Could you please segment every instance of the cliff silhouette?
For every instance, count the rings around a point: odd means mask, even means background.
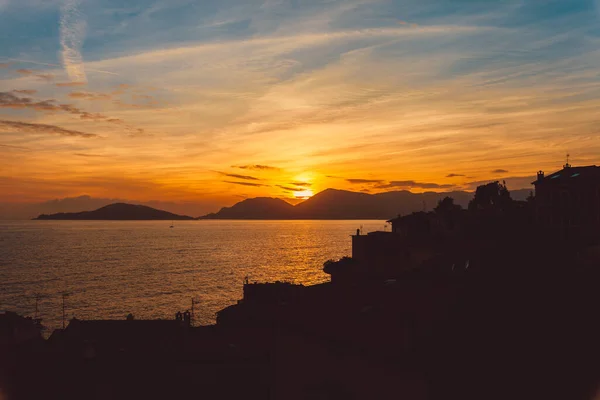
[[[41,214],[34,220],[192,220],[192,217],[176,214],[146,206],[123,203],[115,203],[100,208],[96,210],[73,213]]]

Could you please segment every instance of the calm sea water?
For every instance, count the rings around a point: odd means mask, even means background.
[[[99,319],[104,318],[121,319],[131,312],[138,318],[173,318],[176,311],[190,309],[192,298],[197,298],[196,323],[214,323],[215,312],[241,299],[243,278],[247,276],[253,281],[273,281],[280,280],[309,284],[327,281],[330,277],[322,272],[322,265],[325,260],[351,254],[351,236],[361,224],[365,232],[384,228],[382,221],[176,221],[173,229],[169,229],[170,221],[123,222],[119,221],[0,221],[0,309],[16,311],[25,315],[34,315],[37,295],[39,314],[50,329],[60,327],[62,323],[62,292],[70,293],[65,301],[67,318]]]

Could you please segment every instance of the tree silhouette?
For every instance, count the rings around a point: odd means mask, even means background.
[[[437,205],[434,209],[435,212],[439,214],[447,214],[452,213],[458,211],[459,211],[463,208],[459,205],[454,203],[454,199],[451,197],[447,196],[440,200],[439,200]]]
[[[502,184],[497,181],[478,186],[476,190],[474,198],[469,203],[468,208],[470,211],[495,209],[496,210],[504,210],[511,205],[512,201],[510,194],[504,181]]]

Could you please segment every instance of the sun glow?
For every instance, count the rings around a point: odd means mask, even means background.
[[[306,190],[296,191],[294,193],[294,197],[300,199],[307,199],[313,196],[314,192],[310,189],[304,189]]]

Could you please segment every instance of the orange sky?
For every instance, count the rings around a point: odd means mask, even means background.
[[[564,45],[564,32],[549,24],[507,26],[512,10],[493,5],[487,13],[446,16],[433,13],[435,2],[426,1],[390,18],[376,17],[373,8],[395,13],[385,1],[336,1],[326,6],[316,3],[304,10],[291,10],[278,2],[219,9],[193,28],[187,20],[163,21],[169,14],[149,13],[141,5],[138,16],[107,22],[101,2],[74,15],[63,13],[55,37],[33,31],[24,44],[16,41],[0,57],[0,202],[36,202],[85,194],[95,197],[176,202],[208,202],[207,212],[250,196],[294,198],[331,187],[372,193],[390,190],[434,191],[473,190],[480,181],[506,179],[512,189],[526,188],[539,168],[550,172],[560,168],[568,151],[574,165],[599,163],[600,141],[597,132],[597,52],[591,41],[596,36],[576,29],[591,22],[584,20],[561,27],[582,40],[575,51]],[[25,11],[6,1],[3,19],[18,11],[34,20],[54,11],[50,5]],[[153,19],[170,27],[165,31],[147,32],[144,21]],[[82,17],[88,25],[85,31],[79,29]],[[105,25],[118,30],[106,34]],[[282,12],[277,20],[269,12]]]

